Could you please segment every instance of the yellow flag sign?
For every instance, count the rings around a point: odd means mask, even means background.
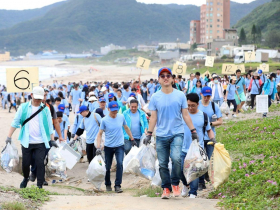
[[[149,65],[150,67],[151,60],[149,60],[145,58],[139,57],[137,62],[136,67],[141,68],[139,69],[149,70]]]

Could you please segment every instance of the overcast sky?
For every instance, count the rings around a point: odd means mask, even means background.
[[[62,1],[64,0],[0,0],[1,1],[0,8],[0,9],[17,10],[31,9],[36,8],[40,8],[47,5],[53,4],[53,3]],[[198,6],[199,6],[206,2],[206,0],[194,0],[196,1],[191,0],[137,0],[138,2],[149,3],[155,3],[162,4],[163,1],[164,1],[165,4],[175,3],[178,4],[185,4],[183,5],[190,4],[194,4]],[[235,0],[236,2],[243,3],[248,3],[254,1],[252,0]],[[107,0],[103,0],[101,1],[105,1]]]

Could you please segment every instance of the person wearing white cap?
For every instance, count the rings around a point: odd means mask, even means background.
[[[20,134],[18,138],[20,140],[22,147],[22,166],[23,174],[24,178],[20,185],[20,188],[26,188],[29,178],[30,167],[32,159],[32,155],[35,155],[35,160],[37,167],[37,184],[38,188],[42,188],[44,180],[45,170],[44,162],[46,151],[46,149],[50,148],[50,143],[52,147],[53,146],[58,147],[54,139],[54,132],[51,114],[49,109],[41,102],[44,98],[44,89],[40,86],[33,88],[31,95],[32,99],[30,102],[24,103],[20,106],[11,125],[6,141],[6,144],[11,143],[12,136],[14,132],[17,128],[21,128]]]

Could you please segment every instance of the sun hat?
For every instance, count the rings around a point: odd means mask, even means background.
[[[92,96],[87,100],[91,102],[92,101],[97,101],[97,98],[94,96]]]

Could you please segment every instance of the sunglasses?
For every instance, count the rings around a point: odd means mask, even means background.
[[[169,79],[170,78],[173,76],[169,74],[165,75],[160,75],[160,78],[164,79],[165,77]]]

